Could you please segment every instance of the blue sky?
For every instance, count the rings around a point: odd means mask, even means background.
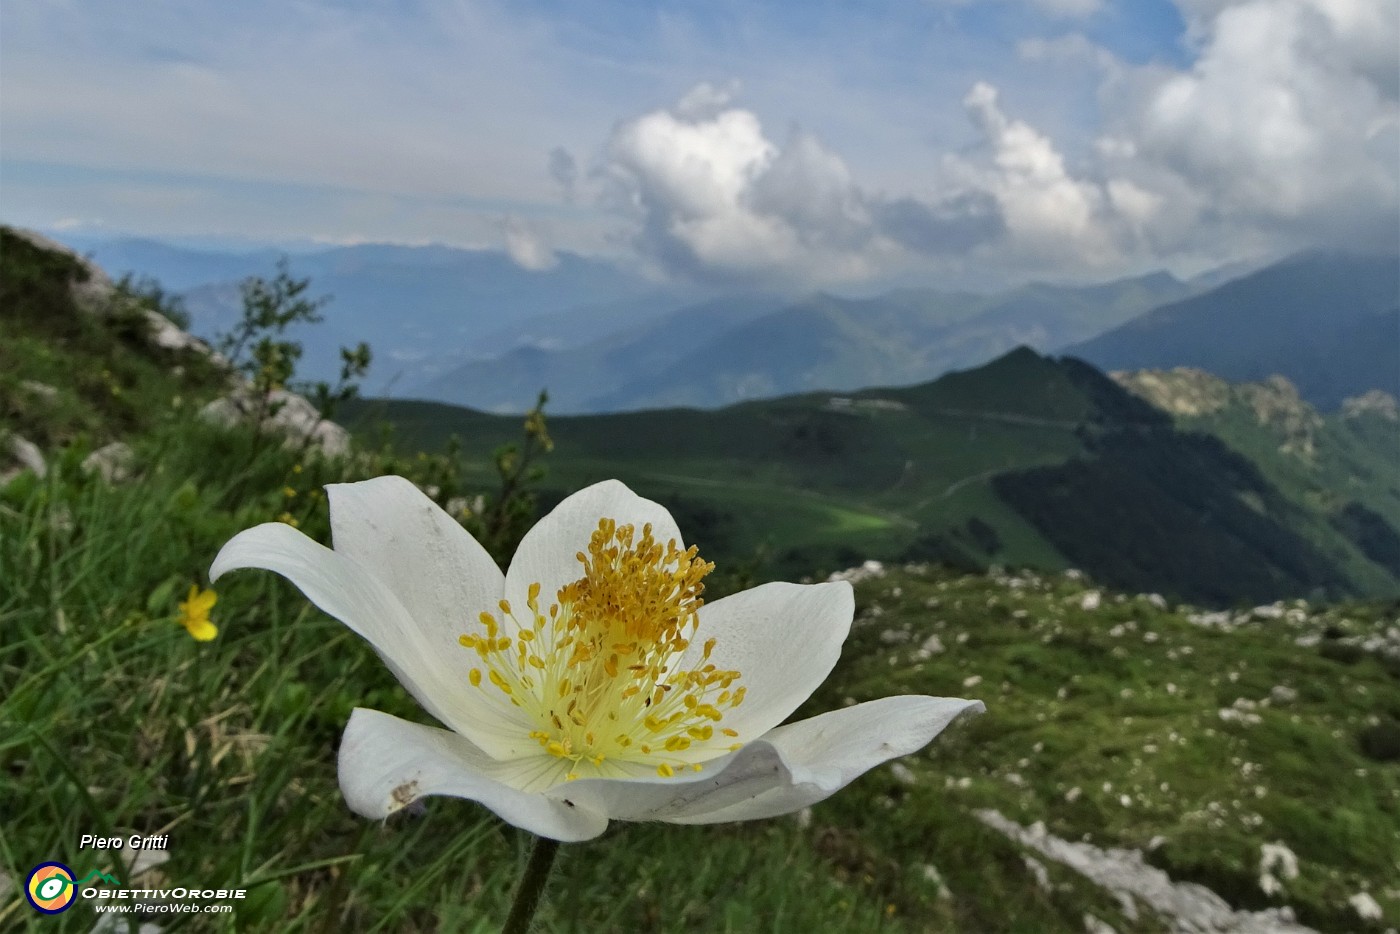
[[[0,9],[0,209],[4,221],[60,232],[247,238],[252,241],[431,242],[510,249],[523,265],[545,266],[556,249],[607,254],[671,277],[828,285],[918,273],[950,282],[1101,278],[1165,265],[1183,271],[1315,245],[1393,249],[1397,218],[1399,4],[1359,0],[977,0],[697,4],[620,2],[125,2],[14,0]]]

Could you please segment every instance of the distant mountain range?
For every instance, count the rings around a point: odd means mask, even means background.
[[[521,343],[568,346],[653,316],[658,308],[674,307],[702,296],[697,289],[660,285],[604,261],[559,252],[555,265],[545,270],[525,270],[502,252],[445,247],[368,244],[292,254],[288,258],[292,275],[311,279],[311,295],[332,297],[323,311],[325,322],[292,333],[306,348],[303,376],[326,379],[339,367],[338,347],[366,340],[377,354],[369,388],[377,392],[416,384],[465,360],[496,355]],[[156,279],[165,289],[183,294],[194,332],[207,337],[228,328],[241,314],[239,282],[251,275],[271,277],[282,254],[273,250],[233,253],[186,249],[148,240],[126,239],[92,244],[85,248],[114,277],[128,272]]]
[[[1307,252],[1199,294],[1170,303],[1092,339],[1063,350],[1109,371],[1187,366],[1203,369],[1231,381],[1257,381],[1278,373],[1294,383],[1303,399],[1326,411],[1336,410],[1345,398],[1376,388],[1400,395],[1400,258]]]
[[[339,368],[338,347],[367,340],[377,357],[366,387],[373,394],[426,398],[497,412],[523,412],[547,388],[554,413],[605,413],[674,406],[708,408],[796,393],[917,384],[953,370],[975,366],[1020,345],[1081,358],[1106,370],[1193,366],[1239,382],[1281,374],[1296,384],[1303,399],[1328,412],[1372,387],[1400,394],[1400,258],[1304,253],[1259,269],[1221,268],[1184,283],[1164,272],[1088,286],[1028,285],[991,295],[910,287],[858,299],[836,295],[726,294],[652,282],[600,260],[562,253],[548,270],[525,270],[500,251],[382,245],[340,247],[291,255],[292,272],[312,279],[312,294],[333,296],[323,323],[293,333],[306,347],[302,376],[327,379]],[[270,275],[280,254],[270,250],[235,254],[179,248],[147,240],[126,239],[92,245],[93,256],[111,272],[137,271],[184,295],[195,332],[207,336],[230,327],[240,311],[239,280],[249,275]]]
[[[542,388],[549,388],[555,413],[600,413],[674,406],[705,408],[816,390],[847,391],[863,387],[910,385],[989,360],[1019,345],[1081,358],[1107,370],[1193,366],[1239,381],[1261,380],[1275,373],[1289,378],[1307,401],[1330,412],[1348,398],[1374,388],[1400,395],[1400,258],[1312,252],[1231,278],[1211,272],[1186,284],[1163,272],[1081,288],[1033,284],[993,296],[910,288],[859,300],[823,294],[796,301],[746,297],[711,301],[563,350],[518,349],[493,360],[468,362],[406,393],[498,412],[524,411]]]
[[[846,567],[864,560],[935,561],[976,570],[994,563],[1052,570],[1076,566],[1112,586],[1216,605],[1290,597],[1400,596],[1400,495],[1393,468],[1400,455],[1400,405],[1375,391],[1333,415],[1321,415],[1281,379],[1255,387],[1232,387],[1205,373],[1157,375],[1155,393],[1143,389],[1154,380],[1123,378],[1133,392],[1078,360],[1048,358],[1023,347],[983,366],[910,387],[790,396],[710,410],[679,409],[551,418],[550,499],[599,479],[616,477],[668,506],[712,558],[732,567],[755,563],[761,576],[791,576]],[[469,451],[486,451],[519,435],[519,420],[436,403],[372,400],[355,407],[354,418],[389,420],[406,449],[435,448],[455,433]],[[483,470],[472,482],[489,485],[494,479]]]
[[[796,301],[752,295],[723,298],[674,311],[642,325],[604,335],[590,343],[557,352],[524,347],[491,361],[473,361],[420,385],[417,395],[503,413],[528,409],[541,388],[549,388],[552,412],[595,413],[675,406],[705,408],[820,389],[842,391],[875,385],[906,385],[930,379],[952,369],[978,364],[1021,344],[1048,349],[1098,333],[1162,303],[1191,293],[1192,287],[1163,272],[1084,288],[1034,284],[992,296],[909,288],[859,300],[823,294]]]

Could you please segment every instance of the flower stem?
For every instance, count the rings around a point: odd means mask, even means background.
[[[501,934],[527,934],[547,883],[559,846],[559,841],[539,836],[535,842],[528,863],[519,883],[510,913]]]

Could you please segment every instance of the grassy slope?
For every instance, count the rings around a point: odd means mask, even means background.
[[[1400,591],[1400,572],[1377,566],[1305,501],[1326,488],[1347,489],[1384,518],[1399,493],[1385,483],[1383,439],[1342,428],[1319,438],[1320,459],[1332,466],[1305,485],[1276,471],[1277,451],[1256,446],[1225,447],[1211,437],[1217,425],[1180,426],[1084,365],[1020,350],[980,368],[914,387],[866,390],[840,398],[824,393],[740,405],[717,411],[674,410],[553,419],[551,428],[560,445],[549,483],[561,490],[616,476],[690,520],[718,558],[747,561],[762,555],[770,575],[791,576],[850,565],[868,557],[932,560],[967,569],[999,564],[1055,570],[1074,564],[1117,586],[1162,592],[1223,605],[1284,595],[1389,595]],[[438,443],[451,432],[486,450],[515,430],[516,421],[430,403],[366,403],[359,411],[393,420],[406,447]],[[1352,474],[1363,468],[1375,476],[1358,492]]]
[[[739,560],[764,549],[773,557],[775,573],[808,573],[813,568],[836,569],[868,556],[897,554],[945,530],[950,519],[961,521],[965,509],[945,510],[944,503],[986,502],[986,479],[1001,471],[1060,461],[1082,449],[1074,430],[1092,405],[1048,363],[1025,368],[1012,359],[1002,373],[987,367],[983,384],[997,389],[988,399],[955,377],[944,378],[933,395],[923,388],[863,391],[848,406],[833,408],[830,393],[745,404],[718,411],[673,410],[551,419],[551,433],[559,444],[547,484],[560,490],[615,476],[711,530],[714,553]],[[392,420],[403,448],[440,444],[449,433],[461,436],[472,450],[488,450],[518,431],[518,419],[490,416],[436,403],[373,402],[350,411]],[[1003,540],[1018,552],[998,556],[1005,561],[1055,565],[1056,553],[1024,522],[1004,508],[997,517]],[[1007,418],[1000,407],[1017,399],[1036,398],[1036,407]]]
[[[142,300],[132,297],[117,314],[101,318],[79,312],[69,292],[69,283],[86,281],[86,270],[68,255],[42,250],[0,226],[0,431],[14,431],[45,449],[84,437],[94,448],[129,433],[148,430],[177,398],[185,405],[212,395],[222,376],[197,355],[148,349],[143,334]],[[33,382],[53,388],[53,396],[34,388]]]
[[[991,709],[911,759],[912,787],[882,768],[815,810],[809,827],[791,819],[716,827],[621,826],[600,841],[567,850],[542,921],[543,931],[1080,931],[1088,911],[1124,932],[1159,930],[1156,918],[1126,919],[1116,899],[1052,864],[1050,892],[1039,887],[1019,848],[977,822],[970,812],[988,806],[1024,823],[1041,818],[1061,837],[1138,846],[1165,837],[1151,860],[1207,884],[1241,907],[1266,903],[1255,882],[1259,843],[1282,839],[1300,855],[1301,873],[1282,899],[1320,930],[1361,930],[1344,899],[1368,887],[1394,923],[1400,902],[1392,881],[1400,864],[1400,767],[1364,757],[1400,729],[1398,666],[1356,642],[1400,627],[1395,605],[1310,608],[1276,621],[1243,614],[1229,632],[1204,627],[1132,595],[1084,610],[1085,584],[1065,577],[950,577],[915,567],[858,586],[858,621],[838,669],[801,714],[901,691],[983,696]],[[141,481],[111,488],[77,471],[81,446],[55,457],[47,481],[21,476],[0,495],[0,869],[17,879],[41,859],[110,870],[125,883],[248,886],[252,895],[232,918],[182,918],[190,930],[496,930],[526,840],[466,802],[439,800],[381,825],[353,818],[335,789],[334,756],[340,729],[356,704],[426,720],[369,649],[273,575],[245,572],[220,583],[217,641],[197,645],[174,621],[175,602],[233,532],[286,513],[323,542],[329,536],[321,484],[418,465],[365,456],[353,466],[322,461],[200,425],[164,401],[159,417],[124,435],[137,449]],[[140,877],[75,845],[80,833],[170,833],[170,861]],[[0,927],[87,931],[94,920],[85,907],[40,920],[14,891],[0,898]],[[1260,709],[1256,726],[1225,723],[1218,709],[1268,696],[1276,684],[1296,688],[1296,701]],[[119,367],[147,367],[116,334],[88,349]],[[100,397],[90,422],[64,432],[114,436],[119,412]],[[31,377],[67,388],[73,364],[57,353]],[[833,510],[854,534],[875,512]],[[914,650],[936,634],[946,650],[921,660]],[[947,889],[929,880],[926,866],[940,870]]]
[[[1082,610],[1084,584],[1066,579],[950,577],[914,568],[860,586],[857,625],[838,669],[803,714],[901,691],[984,697],[991,709],[911,759],[912,787],[882,768],[814,811],[810,828],[790,819],[708,828],[620,826],[599,842],[568,848],[541,929],[669,931],[1080,931],[1087,911],[1125,931],[1158,930],[1156,919],[1127,920],[1114,897],[1051,864],[1052,891],[1040,890],[1019,849],[976,821],[972,811],[992,807],[1025,824],[1042,819],[1057,836],[1140,848],[1163,836],[1150,861],[1211,887],[1240,908],[1286,903],[1320,930],[1357,930],[1344,900],[1367,887],[1394,918],[1400,899],[1386,887],[1400,857],[1400,769],[1360,754],[1361,736],[1380,722],[1400,731],[1400,668],[1346,641],[1397,624],[1394,606],[1305,611],[1297,622],[1251,619],[1235,632],[1209,630],[1133,597]],[[141,885],[202,882],[246,886],[254,893],[232,922],[195,919],[193,929],[494,930],[526,841],[465,801],[431,800],[421,817],[399,816],[382,826],[358,820],[344,808],[334,784],[334,746],[351,707],[362,704],[425,720],[368,648],[270,574],[241,573],[220,586],[218,641],[197,645],[171,619],[170,580],[193,580],[224,536],[279,507],[257,497],[236,508],[218,505],[227,490],[172,448],[162,469],[140,485],[115,489],[69,481],[13,488],[5,495],[0,567],[13,582],[0,604],[6,643],[0,655],[0,794],[7,803],[0,862],[12,878],[46,857],[107,868],[126,882],[125,867],[75,848],[79,833],[171,833],[170,862],[141,878]],[[1260,843],[1280,840],[1299,853],[1303,870],[1282,899],[1266,899],[1255,882]],[[324,537],[324,516],[309,496],[324,467],[285,464],[281,481],[300,489],[302,526]],[[1253,727],[1222,722],[1218,709],[1268,696],[1276,683],[1297,689],[1296,702],[1262,708]],[[85,930],[93,919],[80,907],[43,930]],[[35,920],[14,898],[0,906],[0,926]],[[921,661],[916,648],[937,634],[946,650]],[[1303,649],[1294,640],[1329,629],[1337,637]],[[925,876],[927,865],[941,872],[949,894]]]
[[[1370,414],[1348,419],[1336,414],[1324,416],[1315,436],[1315,454],[1305,455],[1282,450],[1287,439],[1276,429],[1260,423],[1251,412],[1232,407],[1204,416],[1182,420],[1185,425],[1217,435],[1255,462],[1272,483],[1309,512],[1308,528],[1313,541],[1324,542],[1351,574],[1379,589],[1394,585],[1392,577],[1337,531],[1335,516],[1349,503],[1358,503],[1382,517],[1392,528],[1400,529],[1400,484],[1395,475],[1395,465],[1400,462],[1400,431],[1394,423]]]
[[[1211,434],[1248,459],[1294,508],[1292,523],[1366,592],[1395,594],[1400,563],[1382,548],[1369,556],[1355,534],[1348,535],[1347,512],[1359,510],[1372,515],[1371,524],[1382,523],[1391,530],[1382,537],[1394,537],[1400,529],[1400,483],[1394,465],[1400,462],[1400,432],[1395,421],[1373,412],[1321,415],[1294,395],[1287,384],[1231,385],[1203,373],[1188,371],[1152,372],[1122,376],[1125,381],[1145,380],[1157,388],[1144,392],[1165,392],[1182,400],[1211,398],[1203,404],[1186,407],[1192,414],[1177,414],[1174,421],[1185,430]]]

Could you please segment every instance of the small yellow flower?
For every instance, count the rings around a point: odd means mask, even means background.
[[[285,511],[277,517],[277,522],[284,523],[294,528],[299,527],[299,521],[289,512]]]
[[[283,496],[288,499],[295,498],[298,494],[297,490],[290,486],[285,486],[283,489]]]
[[[206,642],[217,637],[218,627],[210,621],[209,614],[217,599],[217,595],[212,589],[201,591],[198,585],[192,585],[187,600],[178,604],[180,622],[196,641]]]

